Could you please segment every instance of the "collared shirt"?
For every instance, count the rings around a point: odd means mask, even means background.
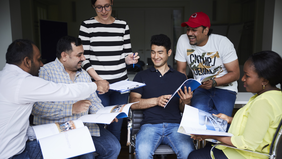
[[[173,69],[169,65],[170,69],[163,75],[153,66],[145,70],[137,73],[133,81],[141,82],[146,84],[146,86],[132,90],[132,91],[140,94],[142,99],[154,98],[164,95],[169,95],[173,94],[186,79],[185,75]],[[179,97],[174,96],[167,105],[165,109],[160,106],[156,106],[148,108],[143,110],[144,119],[142,120],[141,125],[146,124],[172,123],[180,123],[181,119],[181,113],[179,107]]]
[[[58,84],[35,77],[24,71],[16,65],[6,64],[2,71],[0,71],[0,159],[6,159],[20,153],[24,150],[27,139],[27,129],[29,125],[29,118],[34,102],[39,101],[56,101],[67,100],[71,99],[76,100],[86,98],[97,89],[96,84],[92,83],[81,83],[68,85],[66,84]]]
[[[90,100],[92,104],[89,108],[89,111],[84,112],[79,114],[72,114],[72,110],[73,104],[79,100],[69,100],[41,102],[35,102],[32,112],[34,116],[34,124],[38,125],[43,124],[49,123],[60,122],[58,123],[65,122],[71,120],[75,120],[84,115],[89,114],[95,114],[99,109],[103,108],[101,101],[97,95],[95,91],[92,95],[84,100]],[[81,69],[77,71],[75,77],[74,81],[71,80],[69,75],[66,71],[62,63],[57,59],[54,61],[44,65],[40,70],[39,75],[40,78],[57,83],[64,83],[68,84],[82,82],[91,82],[91,78],[85,70]],[[95,124],[86,123],[85,125],[88,127],[92,136],[100,136],[99,127]]]

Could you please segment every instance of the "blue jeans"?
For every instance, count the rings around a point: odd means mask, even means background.
[[[142,125],[137,135],[136,142],[136,158],[139,159],[153,159],[153,156],[155,151],[160,144],[165,144],[170,146],[176,154],[178,159],[187,159],[188,156],[191,151],[195,150],[195,147],[192,140],[189,135],[185,135],[177,132],[179,125],[180,124],[174,123],[163,123],[161,124],[146,124]]]
[[[91,136],[94,143],[96,149],[96,153],[99,155],[95,157],[93,152],[76,157],[72,158],[73,159],[117,159],[121,149],[121,146],[119,142],[113,134],[111,133],[106,129],[105,129],[103,124],[98,124],[100,131],[100,137]]]
[[[26,143],[26,147],[24,151],[20,154],[14,156],[9,159],[41,159],[43,158],[42,155],[41,149],[38,141],[36,140],[32,141],[30,141]]]
[[[103,106],[111,106],[121,104],[126,104],[128,103],[128,99],[129,93],[121,94],[121,93],[117,91],[109,90],[107,93],[99,95],[97,92],[99,98],[101,99]],[[123,119],[118,119],[118,122],[114,122],[109,125],[108,126],[107,128],[119,141],[120,139],[121,130]]]
[[[194,92],[191,101],[191,106],[193,106],[199,109],[207,112],[216,114],[221,113],[225,114],[229,116],[232,116],[232,114],[236,98],[236,92],[222,89],[214,88],[212,88],[208,90],[200,88],[197,88]]]
[[[107,130],[103,127],[105,125],[98,125],[100,129],[100,137],[91,136],[94,143],[96,149],[96,153],[98,153],[99,155],[95,157],[98,159],[117,159],[121,149],[121,146],[119,142],[114,135]],[[26,143],[26,147],[24,151],[20,154],[12,157],[9,159],[43,159],[39,143],[35,140]],[[72,158],[73,159],[95,159],[94,153],[92,152],[87,154],[86,154]]]
[[[99,155],[95,158],[100,159],[117,159],[121,149],[121,147],[120,143],[114,135],[106,129],[105,129],[103,124],[98,124],[98,125],[100,129],[100,137],[91,136],[95,145],[96,151]]]

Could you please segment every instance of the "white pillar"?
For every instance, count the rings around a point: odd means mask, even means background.
[[[0,3],[0,19],[1,23],[0,28],[0,36],[1,34],[0,41],[0,71],[5,66],[6,60],[5,55],[9,44],[11,44],[12,40],[12,33],[11,24],[10,7],[9,0],[1,0]]]
[[[272,45],[272,50],[280,54],[281,57],[282,55],[282,30],[281,32],[282,24],[282,2],[281,0],[277,0],[275,1],[274,16],[273,30]]]

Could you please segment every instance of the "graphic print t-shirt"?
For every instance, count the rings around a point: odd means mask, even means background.
[[[203,46],[190,45],[189,40],[187,34],[180,35],[177,45],[175,60],[183,62],[187,62],[194,75],[194,79],[199,79],[204,76],[209,76],[213,75],[216,79],[228,73],[224,65],[233,61],[237,59],[236,51],[233,45],[229,39],[224,36],[213,34],[210,35],[207,43]],[[237,92],[237,80],[225,86],[217,86],[217,88],[225,89]]]

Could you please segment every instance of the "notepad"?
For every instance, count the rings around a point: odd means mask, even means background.
[[[119,91],[121,94],[128,93],[130,90],[142,87],[146,85],[147,84],[133,81],[124,80],[122,81],[118,81],[120,82],[113,83],[109,85],[110,87],[109,89],[116,91]]]

